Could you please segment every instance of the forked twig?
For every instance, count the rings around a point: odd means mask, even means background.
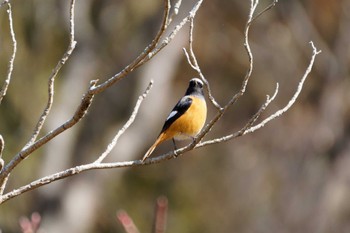
[[[198,74],[202,80],[205,84],[206,90],[209,98],[212,104],[220,111],[222,110],[222,108],[215,99],[212,94],[210,86],[208,81],[203,74],[199,66],[197,59],[193,50],[193,34],[194,22],[194,18],[191,18],[190,21],[189,41],[189,54],[185,48],[183,49],[186,56],[187,60],[190,65]]]
[[[58,73],[67,61],[75,48],[75,47],[77,43],[74,38],[74,14],[75,0],[71,0],[70,7],[70,20],[69,18],[70,26],[70,40],[69,45],[66,51],[62,57],[58,62],[56,66],[53,70],[49,78],[48,85],[48,100],[43,112],[39,118],[39,119],[34,129],[34,131],[26,145],[25,145],[23,149],[27,148],[28,147],[36,140],[44,124],[46,119],[50,112],[54,99],[54,89],[55,79]]]

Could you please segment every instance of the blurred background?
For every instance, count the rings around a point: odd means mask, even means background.
[[[278,96],[262,117],[266,117],[288,103],[310,60],[312,51],[309,41],[313,41],[318,49],[322,50],[296,104],[284,115],[257,132],[228,142],[197,149],[177,159],[139,168],[90,171],[40,188],[17,197],[0,206],[0,231],[5,233],[20,232],[19,219],[37,212],[42,216],[40,232],[125,232],[116,218],[116,212],[122,208],[131,216],[141,232],[150,232],[152,228],[155,201],[160,194],[168,197],[169,207],[167,232],[205,233],[222,232],[272,232],[287,233],[310,232],[350,232],[350,94],[349,90],[350,22],[350,0],[285,0],[259,18],[251,28],[250,39],[254,60],[254,70],[245,95],[227,113],[205,140],[234,132],[241,128],[263,103],[267,94],[272,94],[278,81],[280,88]],[[96,97],[87,116],[77,125],[56,138],[34,153],[12,172],[6,191],[10,191],[41,177],[74,166],[94,161],[129,117],[136,101],[151,79],[155,81],[154,86],[141,108],[134,124],[121,138],[107,161],[139,160],[157,136],[170,110],[185,91],[189,80],[196,74],[189,66],[182,51],[182,47],[188,47],[188,25],[181,30],[173,41],[153,59],[135,71],[116,85]],[[56,80],[54,105],[43,132],[52,130],[71,117],[92,79],[106,80],[133,60],[151,41],[159,28],[163,11],[163,0],[78,0],[76,4],[75,33],[78,44],[70,59],[60,72]],[[47,101],[47,80],[52,70],[67,48],[69,40],[69,1],[55,0],[12,0],[14,26],[18,47],[11,84],[7,94],[0,107],[0,133],[7,144],[2,158],[7,162],[25,145]],[[227,0],[223,1],[204,1],[195,20],[194,49],[204,74],[209,81],[215,97],[222,106],[238,90],[248,67],[248,59],[243,46],[243,32],[250,5],[249,1]],[[0,10],[0,82],[4,80],[12,48],[5,5]],[[179,14],[170,28],[190,10],[195,1],[183,1]],[[173,150],[172,142],[167,142],[158,147],[153,156]],[[272,1],[262,0],[257,11],[264,9]],[[215,113],[215,109],[209,104],[208,115],[209,120]]]

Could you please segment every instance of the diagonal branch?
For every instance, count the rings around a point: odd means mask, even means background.
[[[53,174],[54,175],[47,176],[32,182],[31,183],[20,188],[12,191],[4,195],[0,195],[0,204],[10,199],[23,193],[39,187],[57,180],[62,179],[66,177],[74,175],[87,170],[102,168],[106,163],[101,163],[103,159],[107,156],[116,144],[118,139],[132,123],[138,112],[140,106],[142,102],[149,92],[153,84],[152,80],[143,94],[139,97],[134,109],[128,121],[117,134],[107,148],[99,158],[95,162],[83,165],[68,169],[64,171]],[[38,142],[44,141],[41,143],[45,144],[44,140],[50,140],[44,137],[43,137],[27,149],[21,154],[16,155],[14,160],[13,160],[5,167],[1,175],[3,174],[8,175],[8,173],[20,160],[29,154],[26,150],[30,149]],[[60,127],[54,131],[53,131],[47,136],[53,137],[59,133],[57,130],[63,130],[67,129],[77,123],[83,116],[81,116],[82,112],[78,111],[73,118],[68,121]],[[86,101],[91,101],[88,103],[80,104],[86,106],[86,111],[91,103],[93,95],[89,96],[85,96]],[[131,163],[118,163],[122,166],[127,166]],[[140,160],[138,165],[141,165]],[[6,180],[8,176],[5,177]]]
[[[269,105],[275,98],[277,96],[279,87],[278,83],[277,82],[275,91],[272,97],[270,98],[267,94],[267,97],[264,103],[260,108],[250,119],[246,124],[245,126],[235,133],[229,135],[214,139],[198,143],[196,147],[200,147],[207,146],[207,145],[219,143],[227,141],[246,134],[244,133],[252,127],[252,126],[260,116],[266,109]]]
[[[138,57],[134,60],[121,71],[110,78],[106,81],[101,84],[98,85],[92,90],[94,94],[97,94],[105,90],[125,77],[131,72],[142,64],[145,63],[144,59],[146,59],[146,57],[150,57],[147,61],[151,58],[153,57],[151,52],[155,49],[158,44],[168,25],[168,20],[170,7],[170,3],[168,0],[164,0],[165,6],[164,13],[161,26],[154,39],[153,40]]]
[[[128,120],[121,129],[120,129],[111,142],[107,147],[107,148],[98,158],[94,163],[101,163],[108,155],[115,146],[121,135],[123,135],[125,132],[134,121],[141,105],[144,99],[145,99],[153,85],[153,80],[151,80],[151,81],[146,89],[142,95],[140,95],[132,113],[129,119]]]
[[[190,21],[190,19],[194,17],[199,9],[203,1],[204,0],[198,0],[191,10],[187,16],[181,20],[169,34],[168,36],[164,38],[160,45],[157,47],[151,52],[149,54],[142,62],[142,65],[145,61],[146,62],[156,55],[159,52],[172,41],[172,40],[176,35],[182,28],[184,25]]]
[[[208,145],[222,142],[230,140],[234,138],[248,134],[254,132],[259,129],[263,127],[272,120],[280,116],[284,113],[290,109],[297,99],[309,74],[310,74],[312,68],[316,57],[321,51],[316,49],[312,41],[310,43],[312,47],[313,50],[311,59],[309,64],[304,74],[299,83],[296,91],[286,106],[275,112],[265,119],[260,123],[254,126],[251,126],[254,124],[251,124],[247,125],[237,132],[226,136],[211,140],[203,142],[198,144],[197,147],[207,146]],[[274,97],[270,99],[272,101]],[[267,102],[264,104],[268,104]]]
[[[278,117],[290,109],[297,99],[303,87],[304,83],[308,76],[314,64],[315,59],[318,54],[321,53],[321,50],[317,50],[312,41],[310,41],[313,51],[311,59],[309,64],[301,80],[298,85],[296,92],[285,107],[279,110],[274,113],[257,125],[247,130],[244,134],[252,133],[258,129],[262,128],[265,124]]]
[[[47,134],[39,139],[29,146],[25,148],[15,155],[13,159],[1,170],[0,175],[0,192],[6,182],[5,181],[9,176],[10,172],[23,160],[33,152],[61,133],[72,127],[80,121],[86,114],[93,100],[94,95],[91,90],[93,89],[97,81],[90,81],[90,86],[88,91],[84,95],[81,102],[73,116],[67,121],[63,124],[57,128],[51,131]],[[1,196],[1,191],[0,194]]]

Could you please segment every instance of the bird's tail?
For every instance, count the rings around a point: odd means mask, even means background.
[[[159,135],[159,136],[155,142],[148,150],[145,154],[143,158],[142,157],[142,162],[143,162],[151,155],[154,150],[160,143],[164,141],[163,136],[163,134]]]

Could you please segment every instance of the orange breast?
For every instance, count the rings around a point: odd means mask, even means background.
[[[168,139],[175,137],[176,140],[186,139],[196,136],[201,130],[204,125],[206,120],[207,110],[206,104],[204,99],[199,98],[195,96],[190,96],[193,101],[189,109],[172,124],[168,129],[164,136]]]

